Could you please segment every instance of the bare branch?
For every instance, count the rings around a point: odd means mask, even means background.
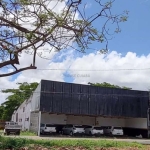
[[[48,46],[49,50],[49,54],[53,50],[58,52],[61,50],[73,49],[80,52],[85,53],[87,49],[94,49],[91,47],[93,42],[101,43],[105,41],[105,50],[107,50],[109,41],[114,34],[120,32],[119,23],[127,21],[128,12],[121,13],[116,15],[112,13],[112,7],[115,0],[111,0],[103,4],[101,0],[93,0],[92,2],[99,6],[98,11],[91,14],[87,13],[86,10],[85,5],[82,0],[55,0],[57,1],[49,0],[43,0],[45,1],[37,0],[17,0],[11,1],[1,0],[0,6],[2,10],[1,9],[0,16],[0,70],[6,67],[11,70],[12,68],[16,70],[9,73],[0,74],[0,77],[8,76],[25,70],[32,69],[36,69],[36,57],[40,57],[46,59],[50,59],[44,56],[44,51]],[[29,67],[17,69],[21,65],[21,56],[25,53],[31,55],[31,61],[32,65]],[[97,19],[101,24],[98,30],[94,23]],[[110,25],[112,30],[110,31],[109,29]]]
[[[38,68],[34,66],[30,66],[28,67],[22,68],[14,71],[10,73],[0,74],[0,77],[4,77],[16,74],[17,73],[27,70],[33,69],[37,69]]]

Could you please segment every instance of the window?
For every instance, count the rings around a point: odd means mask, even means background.
[[[45,127],[45,124],[41,124],[41,127]]]
[[[29,118],[25,118],[25,121],[29,121]]]
[[[74,126],[72,125],[66,125],[66,128],[70,128]]]
[[[18,122],[18,112],[16,115],[16,122]]]
[[[86,129],[87,128],[92,128],[92,126],[84,125],[81,126]]]
[[[10,123],[10,125],[15,125],[15,123]]]
[[[48,124],[46,124],[46,127],[56,127],[56,125]]]
[[[25,107],[23,107],[23,112],[25,112]]]
[[[98,130],[102,130],[102,127],[94,127],[94,129]]]
[[[75,126],[73,127],[79,128],[83,128],[83,126]]]
[[[114,129],[123,129],[120,127],[114,127]]]
[[[22,122],[22,119],[19,119],[19,122]]]

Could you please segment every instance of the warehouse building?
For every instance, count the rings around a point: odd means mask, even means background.
[[[16,110],[12,116],[12,121],[18,121],[19,117],[24,118],[20,124],[24,124],[23,126],[23,130],[30,130],[38,133],[39,136],[40,132],[40,123],[65,124],[73,124],[88,125],[111,126],[122,126],[125,134],[133,136],[140,134],[145,137],[147,137],[149,130],[149,93],[146,91],[141,91],[131,90],[112,88],[104,88],[95,86],[78,84],[69,83],[52,81],[45,80],[41,80],[41,81],[37,88],[33,93],[29,100],[27,100]]]

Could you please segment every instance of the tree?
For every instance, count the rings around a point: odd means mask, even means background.
[[[106,87],[111,88],[115,88],[126,89],[131,90],[133,88],[125,87],[126,86],[120,87],[121,86],[111,84],[106,82],[100,83],[94,83],[88,82],[89,85],[95,86]]]
[[[20,106],[23,101],[28,99],[31,95],[38,85],[38,83],[34,82],[35,83],[30,83],[30,84],[25,82],[23,83],[17,83],[19,84],[19,88],[17,89],[8,89],[1,91],[4,93],[10,93],[13,95],[8,96],[5,102],[1,104],[0,109],[0,119],[5,120],[10,120],[12,115],[14,111],[15,110]]]
[[[46,58],[43,52],[47,49],[43,46],[49,46],[48,52],[54,50],[58,52],[61,50],[74,49],[84,53],[87,49],[91,48],[90,45],[93,42],[97,42],[99,43],[106,42],[106,47],[100,51],[103,53],[107,51],[109,36],[120,31],[119,23],[127,21],[128,13],[129,12],[125,11],[121,14],[113,14],[111,10],[115,0],[111,0],[106,3],[102,3],[101,0],[93,0],[92,3],[96,3],[99,8],[98,12],[90,16],[86,12],[86,7],[83,2],[83,0],[23,0],[0,0],[0,60],[0,68],[2,71],[7,68],[10,72],[4,72],[0,74],[0,77],[9,76],[20,72],[25,70],[32,69],[36,69],[36,60],[37,56],[44,58]],[[32,55],[32,62],[27,66],[21,68],[20,60],[20,56],[22,56],[24,52],[28,54]],[[100,29],[96,28],[93,23],[97,18],[101,22]],[[112,28],[112,24],[116,25],[112,33],[109,32],[109,24]],[[58,8],[62,8],[60,12]]]

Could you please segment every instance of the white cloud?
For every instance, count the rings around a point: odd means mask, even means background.
[[[37,63],[37,67],[41,69],[46,69],[44,70],[30,70],[22,72],[14,81],[11,81],[12,77],[0,78],[0,89],[15,88],[17,87],[16,82],[40,82],[41,79],[60,81],[64,81],[64,77],[67,77],[63,75],[68,69],[70,67],[70,72],[74,78],[74,83],[79,83],[86,84],[89,82],[107,82],[121,86],[125,86],[130,87],[137,90],[148,90],[150,87],[150,82],[149,78],[150,70],[126,70],[129,69],[137,69],[150,68],[150,54],[146,56],[142,55],[143,56],[137,56],[136,53],[130,52],[123,56],[115,51],[110,52],[107,56],[96,53],[92,53],[85,55],[81,57],[75,57],[77,52],[73,51],[68,51],[55,55],[52,60],[58,60],[56,61],[45,60],[38,57]],[[0,104],[4,101],[7,96],[6,94],[1,94]],[[28,54],[21,59],[28,62]],[[80,71],[82,70],[101,70],[99,71]],[[61,69],[59,70],[48,70],[50,69]],[[116,70],[121,69],[123,70]]]
[[[71,71],[72,75],[76,74],[74,81],[76,83],[101,82],[108,82],[114,84],[116,84],[122,86],[127,86],[137,90],[147,90],[150,86],[150,82],[149,78],[150,70],[127,70],[130,69],[137,69],[150,68],[150,55],[146,56],[137,56],[136,53],[129,52],[124,56],[123,56],[115,51],[110,52],[107,56],[92,53],[81,58],[77,58],[74,62],[71,68],[71,69],[90,70],[101,70],[99,71]],[[121,69],[122,70],[117,70],[117,69]]]

